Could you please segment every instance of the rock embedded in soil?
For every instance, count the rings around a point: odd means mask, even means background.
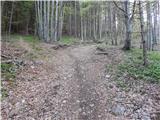
[[[124,106],[119,104],[115,105],[114,105],[111,110],[112,114],[116,115],[116,116],[120,115],[124,115],[124,114],[126,110]]]

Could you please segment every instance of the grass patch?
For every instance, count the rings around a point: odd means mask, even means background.
[[[38,37],[31,35],[24,35],[16,34],[12,34],[10,37],[12,42],[13,41],[14,41],[22,39],[23,40],[30,43],[38,43],[39,41]]]
[[[1,88],[1,96],[2,94],[1,98],[2,100],[7,97],[9,96],[7,90],[3,88]]]
[[[125,63],[120,64],[118,67],[118,73],[119,71],[118,75],[120,75],[127,74],[128,76],[138,80],[144,80],[151,83],[160,83],[160,53],[155,51],[149,51],[147,55],[148,59],[148,64],[147,66],[143,66],[143,62],[142,51],[141,49],[133,49],[130,51],[126,52],[126,58],[124,62]]]
[[[76,38],[68,36],[62,36],[61,40],[60,38],[60,43],[66,44],[69,45],[73,44],[77,41]]]
[[[31,43],[39,43],[38,37],[37,37],[30,35],[24,35],[26,36],[21,36],[24,41]]]
[[[38,37],[31,35],[24,35],[14,34],[16,35],[11,35],[12,37],[12,41],[11,39],[12,42],[20,40],[22,40],[30,44],[30,45],[34,50],[38,51],[43,50],[37,45],[40,43],[40,39],[39,41]]]
[[[12,86],[15,84],[15,81],[14,81],[16,77],[16,71],[13,69],[15,69],[15,65],[11,63],[1,63],[1,75],[2,79],[1,79],[3,83],[3,80],[8,82],[9,85]],[[3,89],[3,85],[1,89],[2,100],[6,97],[8,97],[8,92],[4,87]]]
[[[10,80],[14,80],[15,76],[16,78],[16,73],[14,69],[15,67],[15,65],[10,63],[1,63],[1,70],[2,76],[4,79],[5,80],[9,81]]]

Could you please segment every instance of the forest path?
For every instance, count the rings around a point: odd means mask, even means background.
[[[11,91],[9,96],[7,100],[3,104],[2,108],[3,117],[7,119],[11,118],[15,120],[45,120],[49,119],[54,120],[102,120],[123,119],[123,117],[117,117],[111,114],[108,107],[112,101],[111,97],[115,92],[113,89],[111,94],[107,89],[106,85],[108,78],[106,78],[106,64],[113,64],[117,61],[116,59],[120,54],[118,49],[110,49],[108,55],[96,55],[96,45],[86,45],[72,46],[65,49],[53,50],[51,46],[44,44],[42,48],[43,48],[42,56],[35,61],[25,70],[20,73],[17,78],[17,86]]]

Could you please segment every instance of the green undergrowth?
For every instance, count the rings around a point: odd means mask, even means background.
[[[119,78],[124,75],[128,75],[126,76],[131,77],[136,80],[142,80],[146,81],[150,83],[160,83],[160,52],[156,51],[149,51],[147,54],[148,65],[147,66],[143,66],[143,60],[142,53],[142,49],[133,49],[130,51],[126,52],[126,54],[124,62],[118,66],[118,73],[117,78]],[[121,85],[121,82],[120,83]]]
[[[2,77],[4,77],[6,81],[7,80],[11,80],[15,78],[15,73],[14,69],[15,65],[11,63],[1,63],[1,69]]]
[[[7,97],[8,97],[8,92],[5,88],[1,88],[1,96],[2,94],[1,98],[2,100]]]
[[[38,37],[31,35],[22,35],[18,34],[14,34],[10,36],[10,42],[14,42],[12,43],[17,42],[20,40],[24,41],[30,44],[31,47],[36,50],[39,50],[39,47],[37,47],[40,42],[40,39],[39,41]]]
[[[13,84],[14,86],[16,76],[15,65],[11,63],[1,63],[1,75],[2,79],[0,80],[8,82],[8,84],[12,86]],[[3,89],[3,85],[1,89],[2,99],[8,96],[8,93],[6,89],[4,87]]]
[[[60,43],[67,44],[67,45],[71,45],[75,43],[77,41],[76,38],[68,36],[62,36],[61,40],[60,38]]]
[[[39,41],[38,37],[31,35],[22,35],[18,34],[14,34],[10,36],[11,40],[11,41],[22,40],[23,40],[29,43],[39,43]]]
[[[100,49],[106,50],[105,49],[109,46],[105,43],[99,43],[101,44],[97,44],[97,48]]]

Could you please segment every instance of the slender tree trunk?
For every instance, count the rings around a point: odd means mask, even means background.
[[[57,34],[58,30],[57,32],[58,22],[58,0],[56,0],[56,13],[55,18],[56,16],[55,23],[55,41],[57,41]]]
[[[58,25],[59,23],[58,29],[59,27],[58,34],[58,40],[60,40],[62,31],[62,27],[63,17],[63,1],[60,1],[60,10],[59,21]]]
[[[51,41],[54,41],[54,26],[55,28],[54,23],[54,2],[56,1],[52,1],[52,5],[51,18],[51,29],[50,27],[51,31]]]
[[[75,37],[77,37],[77,3],[76,5],[77,1],[75,1]]]
[[[98,40],[97,39],[96,30],[96,11],[97,11],[95,7],[95,12],[94,16],[95,14],[93,26],[94,26],[94,41]]]
[[[48,34],[46,34],[47,32],[46,33],[47,28],[46,24],[47,25],[46,23],[47,19],[46,21],[47,16],[46,9],[46,1],[43,1],[43,13],[44,25],[43,23],[44,27],[43,29],[44,33],[44,39],[45,43],[47,39],[46,35]]]
[[[14,2],[12,2],[12,6],[11,11],[9,23],[9,36],[11,32],[12,20],[14,7]]]
[[[50,40],[50,32],[49,34],[50,30],[50,26],[49,28],[50,24],[50,1],[47,1],[48,5],[47,6],[48,10],[47,8],[47,42],[51,41]]]
[[[81,16],[81,37],[82,43],[84,41],[83,32],[83,16]]]
[[[69,16],[69,33],[71,37],[72,34],[72,16],[71,11],[70,11]],[[72,8],[72,3],[70,1],[70,9]]]
[[[108,5],[108,21],[109,29],[108,34],[110,39],[112,43],[112,46],[114,44],[112,34],[112,15],[113,17],[112,12],[111,2],[109,0]]]
[[[99,21],[99,24],[98,22],[99,26],[99,37],[101,41],[102,38],[102,18],[101,20],[102,16],[102,15],[101,11],[102,13],[101,3],[99,3],[99,19],[98,17]],[[101,2],[102,2],[102,1],[101,0]]]
[[[153,27],[152,24],[152,19],[151,10],[151,6],[150,1],[147,1],[147,25],[148,31],[146,32],[148,32],[147,36],[148,34],[147,39],[147,46],[148,50],[151,50],[152,48],[153,37],[152,32]]]
[[[83,24],[84,22],[84,38],[86,41],[87,37],[86,39],[86,34],[87,30],[86,32],[87,27],[86,29],[87,25],[86,24],[86,20],[85,18]]]
[[[60,40],[62,36],[62,34],[63,30],[62,32],[63,29],[63,25],[64,15],[63,9],[61,14],[62,14],[61,20],[61,24],[60,35]]]
[[[44,21],[43,16],[44,18],[43,13],[43,1],[39,1],[40,3],[40,13],[39,14],[40,18],[39,16],[40,24],[39,22],[40,26],[41,40],[42,38],[44,42],[44,33],[45,35],[44,31],[45,27],[44,29],[44,23],[43,19]]]
[[[30,16],[27,21],[26,28],[26,33],[24,34],[28,35],[29,33],[29,26]]]
[[[153,44],[153,48],[151,49],[154,49],[154,45],[158,44],[157,43],[157,25],[158,27],[157,20],[157,14],[158,14],[157,10],[158,6],[158,2],[156,2],[156,4],[154,8],[154,28],[153,37],[154,35]]]
[[[141,37],[143,38],[141,38],[143,45],[143,61],[144,63],[142,64],[147,65],[147,56],[146,43],[144,36],[144,23],[143,12],[142,8],[141,1],[139,1],[139,8],[140,16],[141,30]]]

